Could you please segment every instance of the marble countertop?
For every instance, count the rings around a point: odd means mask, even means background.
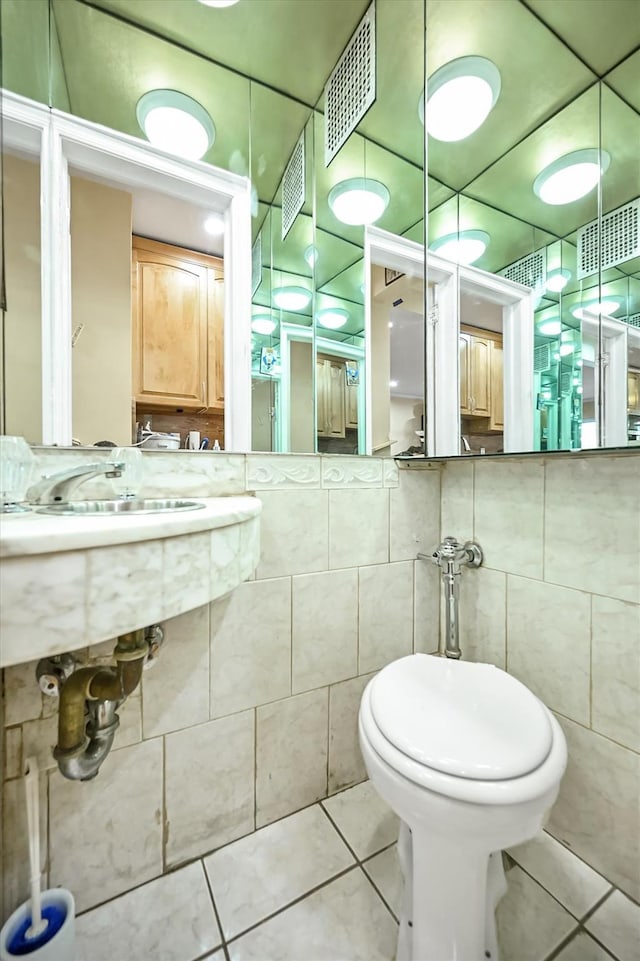
[[[88,516],[50,515],[35,512],[2,515],[0,521],[0,558],[29,556],[147,541],[212,530],[243,522],[259,515],[262,505],[257,498],[249,496],[228,496],[211,498],[200,497],[190,498],[204,504],[204,509],[140,515],[117,514]]]

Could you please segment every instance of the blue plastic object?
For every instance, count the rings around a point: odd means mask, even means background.
[[[31,917],[27,916],[12,934],[7,943],[7,949],[10,955],[25,956],[30,954],[49,942],[58,932],[66,920],[67,911],[57,905],[50,905],[42,908],[42,918],[47,921],[47,926],[37,937],[27,938],[26,933],[31,924]]]

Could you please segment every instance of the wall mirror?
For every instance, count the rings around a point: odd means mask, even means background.
[[[151,90],[176,90],[196,100],[211,118],[216,132],[201,159],[251,183],[250,291],[245,374],[252,401],[242,447],[258,450],[402,453],[426,440],[429,455],[513,449],[545,450],[620,445],[638,441],[640,251],[628,239],[638,221],[640,28],[632,0],[506,0],[498,5],[488,0],[357,0],[266,3],[244,0],[220,10],[194,0],[1,0],[4,89],[136,139],[143,137],[136,113],[140,99]],[[383,373],[370,327],[377,287],[366,254],[366,229],[371,227],[428,248],[421,284],[424,293],[421,389],[415,370]],[[453,69],[470,58],[489,92],[483,122],[472,131],[442,131],[433,126]],[[584,197],[548,204],[533,188],[543,170],[580,150],[595,151],[599,177]],[[5,382],[25,363],[34,385],[14,410],[5,405],[5,428],[27,434],[19,425],[27,406],[44,411],[37,322],[31,339],[6,337]],[[227,421],[239,404],[210,402],[155,413],[157,429],[230,434]],[[179,230],[177,210],[140,227],[133,199],[133,228],[160,242],[227,259],[230,251]],[[503,280],[530,300],[531,317],[518,333],[521,352],[507,350],[504,324],[510,306],[484,294]],[[531,426],[509,444],[499,421],[499,390],[512,417]],[[87,330],[69,321],[78,364],[88,343]],[[362,77],[355,98],[341,100],[345,73]],[[38,264],[37,248],[16,234],[24,263]],[[531,380],[530,397],[512,395],[526,363]],[[348,209],[358,193],[379,206],[372,214]],[[90,423],[72,432],[91,443],[105,434]],[[8,288],[14,263],[8,217],[5,227]],[[418,313],[398,305],[407,337]],[[373,425],[382,404],[387,438]],[[27,431],[39,441],[37,416]],[[411,383],[406,396],[391,383]],[[461,255],[448,241],[467,242]],[[402,408],[407,416],[402,426],[395,415]]]

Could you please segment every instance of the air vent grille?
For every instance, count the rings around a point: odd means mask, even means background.
[[[294,149],[284,174],[282,189],[282,232],[281,237],[283,241],[305,202],[305,152],[304,129]]]
[[[566,395],[571,393],[572,388],[573,384],[573,372],[570,370],[561,372],[560,381],[560,391],[562,395]]]
[[[252,297],[260,285],[262,278],[262,253],[261,232],[259,232],[252,248]]]
[[[635,313],[637,314],[629,315],[626,319],[626,321],[629,325],[640,328],[640,313]]]
[[[501,275],[507,279],[529,287],[539,292],[543,290],[546,284],[546,255],[543,249],[530,254],[501,271]]]
[[[534,348],[534,372],[540,373],[549,369],[551,365],[550,362],[550,344],[544,344]]]
[[[329,165],[332,160],[376,99],[376,53],[375,30],[375,3],[372,3],[354,33],[327,82],[325,89],[325,166]]]
[[[599,233],[597,220],[586,225],[578,231],[577,278],[579,279],[616,266],[640,255],[640,198],[635,200],[603,216],[601,226],[601,233]],[[601,246],[601,259],[598,253]]]

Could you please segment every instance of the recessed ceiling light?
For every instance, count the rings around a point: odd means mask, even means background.
[[[396,380],[390,380],[389,383],[389,387],[392,388],[397,388],[398,386],[398,381]]]
[[[433,242],[428,249],[447,259],[459,264],[468,265],[472,264],[482,256],[490,240],[489,234],[480,230],[465,230],[458,233],[447,234]]]
[[[350,225],[364,225],[374,223],[381,217],[388,205],[390,198],[389,191],[385,185],[378,181],[367,178],[350,178],[335,185],[331,190],[328,196],[328,203],[336,218],[343,223]]]
[[[619,301],[612,298],[605,298],[601,301],[596,301],[584,302],[577,307],[572,309],[572,315],[579,320],[592,319],[601,316],[609,316],[619,309],[620,305]]]
[[[318,324],[329,329],[339,329],[345,326],[350,316],[348,310],[341,308],[327,308],[317,312],[316,317]]]
[[[498,99],[501,88],[501,79],[499,71],[493,62],[483,57],[469,56],[456,59],[442,66],[427,81],[427,94],[426,123],[429,135],[435,139],[447,142],[459,141],[467,137],[481,126]],[[419,106],[420,119],[424,123],[425,113],[423,93]]]
[[[305,288],[297,286],[284,286],[282,287],[274,288],[272,292],[274,304],[280,309],[291,311],[300,311],[307,307],[311,300],[311,292]]]
[[[558,318],[551,318],[542,322],[538,326],[538,333],[543,336],[556,336],[561,333],[562,327],[561,320]]]
[[[572,202],[584,196],[592,190],[609,167],[610,157],[606,151],[590,148],[572,152],[557,159],[542,170],[535,179],[533,186],[534,193],[544,202],[551,205],[560,205]]]
[[[272,334],[276,327],[275,321],[266,315],[256,315],[251,322],[251,328],[255,333],[267,336]]]
[[[317,248],[313,245],[309,245],[305,250],[303,255],[305,260],[312,270],[315,265],[319,256],[319,252]]]
[[[190,97],[180,92],[172,90],[153,90],[143,95],[138,102],[136,109],[137,120],[147,139],[156,147],[186,159],[197,160],[202,158],[214,143],[215,137],[215,128],[211,118],[202,105]]]
[[[546,282],[546,290],[553,292],[560,292],[564,289],[571,278],[572,274],[568,269],[562,269],[558,268],[547,273]]]
[[[204,223],[204,230],[211,235],[216,236],[224,234],[225,226],[225,220],[223,215],[218,213],[213,213],[207,217]]]
[[[229,7],[237,3],[239,0],[199,0],[200,3],[207,6],[217,8],[222,8]]]

